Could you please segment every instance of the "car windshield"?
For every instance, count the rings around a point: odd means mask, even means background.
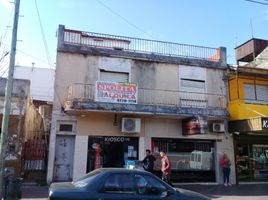
[[[101,173],[99,170],[95,170],[87,174],[81,178],[77,180],[72,182],[72,184],[76,187],[84,187],[90,183],[90,181],[94,179],[94,177]]]

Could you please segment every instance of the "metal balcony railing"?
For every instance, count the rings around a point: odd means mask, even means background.
[[[138,104],[147,105],[155,105],[172,106],[185,107],[208,108],[226,108],[226,98],[224,95],[204,93],[199,93],[179,91],[169,90],[160,90],[156,89],[138,88]],[[74,83],[68,87],[67,101],[72,101],[76,100],[81,101],[90,101],[95,102],[95,84],[84,84]]]
[[[221,60],[221,55],[220,48],[214,48],[199,46],[167,42],[152,40],[129,37],[112,35],[97,33],[72,30],[68,29],[64,29],[64,43],[66,44],[81,45],[90,46],[98,48],[104,48],[122,50],[133,52],[137,52],[158,55],[162,55],[169,56],[186,58],[199,59],[213,61],[217,61],[217,62]]]

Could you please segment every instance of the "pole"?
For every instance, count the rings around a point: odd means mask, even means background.
[[[3,190],[4,186],[4,169],[5,157],[7,149],[7,146],[6,141],[7,143],[8,129],[9,119],[11,103],[11,94],[13,86],[14,65],[15,65],[16,46],[17,40],[17,32],[18,24],[19,12],[20,0],[15,0],[15,9],[13,25],[11,48],[9,67],[8,77],[7,79],[5,91],[5,98],[3,111],[2,126],[1,132],[0,151],[0,199],[2,199],[4,192]]]

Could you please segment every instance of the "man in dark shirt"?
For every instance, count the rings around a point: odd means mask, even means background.
[[[148,171],[149,172],[153,173],[154,165],[154,161],[156,160],[154,156],[152,155],[150,150],[148,149],[146,149],[146,156],[143,160],[143,162],[142,160],[144,170]]]

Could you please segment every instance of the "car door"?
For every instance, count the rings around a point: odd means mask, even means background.
[[[112,173],[107,177],[102,186],[99,192],[99,196],[98,200],[137,200],[137,195],[136,191],[134,187],[133,175],[130,173]]]
[[[159,180],[156,178],[150,175],[144,174],[135,174],[134,177],[134,187],[138,188],[137,189],[137,195],[138,199],[143,200],[176,200],[177,198],[172,191],[171,188],[168,187]]]

